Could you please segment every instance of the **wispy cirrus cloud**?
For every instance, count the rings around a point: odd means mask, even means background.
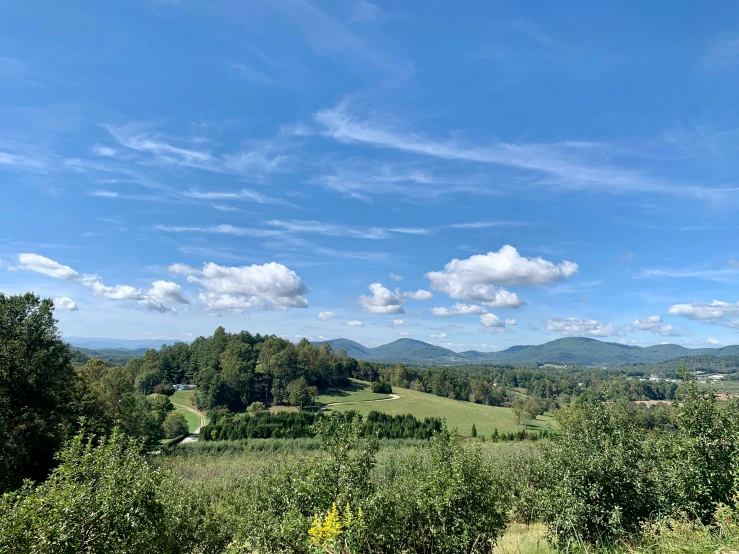
[[[137,153],[141,158],[138,162],[166,166],[183,167],[221,173],[230,173],[240,175],[255,176],[283,170],[288,159],[286,155],[272,152],[274,146],[268,142],[254,142],[252,149],[229,152],[218,152],[209,139],[201,137],[169,138],[150,124],[134,122],[122,125],[103,124],[102,126],[119,145],[130,152]]]
[[[487,165],[523,171],[526,177],[525,185],[531,187],[545,186],[566,190],[584,190],[609,193],[655,193],[697,198],[712,202],[739,197],[739,188],[673,183],[628,166],[622,149],[605,143],[567,140],[548,143],[515,143],[496,140],[481,145],[456,139],[434,138],[409,130],[404,122],[387,118],[363,117],[351,100],[345,99],[332,107],[314,113],[315,121],[323,127],[323,134],[343,143],[368,145],[441,160]],[[621,157],[622,165],[616,165],[613,160]]]

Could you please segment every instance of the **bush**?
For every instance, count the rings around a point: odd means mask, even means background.
[[[552,536],[559,546],[568,547],[575,543],[611,543],[620,539],[639,537],[646,523],[669,518],[684,518],[708,525],[720,505],[733,505],[739,488],[739,400],[734,398],[719,406],[715,393],[699,390],[696,380],[683,369],[684,393],[681,405],[675,407],[677,426],[675,431],[646,430],[640,427],[641,411],[626,403],[604,404],[593,400],[575,403],[559,413],[561,429],[542,449],[541,467],[535,472],[542,485],[542,510]]]
[[[545,476],[544,504],[543,508],[545,519],[558,546],[568,547],[581,541],[589,543],[610,542],[630,534],[638,534],[643,523],[649,520],[660,511],[659,484],[653,480],[665,467],[659,464],[659,451],[646,448],[645,433],[635,426],[628,406],[586,401],[572,408],[564,409],[560,412],[561,429],[552,440],[542,446],[542,472]]]
[[[60,464],[45,483],[35,487],[28,483],[17,492],[0,498],[0,552],[20,552],[52,554],[66,554],[73,552],[108,554],[114,552],[142,554],[217,551],[225,547],[227,538],[209,522],[214,516],[207,501],[177,494],[181,486],[168,472],[150,465],[141,454],[142,442],[126,437],[116,430],[111,437],[98,440],[77,435],[59,454]]]
[[[392,394],[392,389],[391,384],[385,381],[379,380],[381,381],[373,381],[371,384],[371,389],[373,393],[388,394]]]
[[[166,438],[172,439],[189,433],[189,427],[185,415],[178,411],[171,411],[166,417],[163,424],[164,433]]]
[[[435,552],[454,553],[489,552],[504,526],[504,517],[508,504],[506,495],[478,448],[474,448],[442,431],[433,438],[429,450],[413,449],[410,454],[392,454],[379,474],[375,469],[376,442],[360,440],[362,423],[357,416],[353,420],[322,418],[315,425],[315,433],[324,450],[322,456],[306,464],[297,462],[261,472],[246,482],[234,483],[229,491],[229,506],[238,521],[233,553],[272,552],[331,552],[416,553]]]

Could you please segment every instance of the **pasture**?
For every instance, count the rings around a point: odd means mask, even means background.
[[[500,433],[518,432],[524,427],[518,424],[512,409],[508,408],[490,406],[455,400],[402,388],[393,387],[393,393],[399,395],[398,399],[375,402],[366,402],[347,403],[351,395],[346,397],[345,403],[332,406],[327,410],[334,411],[356,411],[365,416],[371,411],[376,411],[394,415],[411,414],[417,418],[440,417],[445,419],[450,430],[456,429],[459,435],[470,436],[473,423],[475,425],[479,436],[490,437],[496,427]],[[528,423],[527,430],[534,431],[547,429],[555,426],[554,419],[548,414]]]

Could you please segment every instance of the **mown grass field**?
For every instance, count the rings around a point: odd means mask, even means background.
[[[196,409],[191,402],[191,398],[195,395],[195,391],[191,390],[186,390],[184,391],[177,391],[170,397],[170,401],[179,411],[185,415],[188,423],[188,428],[190,433],[194,432],[200,425],[200,418],[194,413],[182,407],[187,407],[192,409]],[[207,418],[205,418],[207,424]]]
[[[316,403],[320,405],[335,403],[358,402],[387,399],[391,397],[386,394],[372,393],[369,383],[352,379],[350,385],[340,388],[328,389],[316,398]]]
[[[329,411],[343,411],[354,410],[365,416],[371,411],[378,411],[392,415],[411,414],[418,418],[433,417],[445,418],[449,429],[457,429],[458,435],[469,436],[474,423],[479,435],[490,436],[496,427],[500,433],[516,432],[522,430],[522,425],[518,425],[513,411],[509,408],[488,406],[450,399],[401,388],[393,387],[393,393],[399,395],[398,399],[379,402],[362,402],[332,406]],[[552,416],[546,415],[538,417],[527,426],[528,430],[540,430],[555,426]]]

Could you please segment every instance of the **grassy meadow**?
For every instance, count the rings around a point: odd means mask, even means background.
[[[373,393],[368,382],[356,380],[352,379],[349,385],[341,388],[334,388],[324,391],[316,399],[316,404],[323,405],[335,403],[360,402],[388,399],[392,397],[386,394]]]
[[[364,398],[366,390],[356,390],[357,387],[342,399],[344,403],[329,407],[329,411],[356,411],[365,416],[372,410],[393,415],[411,414],[420,419],[427,417],[445,417],[449,430],[456,429],[459,435],[469,436],[474,423],[479,435],[490,436],[496,427],[500,433],[517,432],[523,428],[517,424],[513,410],[508,408],[489,406],[454,400],[412,390],[393,387],[393,393],[399,395],[398,399],[379,402],[360,402],[349,404],[352,398]],[[555,425],[554,417],[545,414],[530,422],[526,429],[533,431],[546,429]],[[334,398],[336,394],[327,397]]]
[[[196,392],[192,390],[184,390],[182,391],[177,391],[170,397],[170,401],[175,407],[179,411],[185,415],[188,424],[188,428],[190,433],[194,432],[200,425],[200,416],[185,408],[196,409],[191,402],[191,400]],[[208,421],[207,417],[203,414],[206,424]]]

